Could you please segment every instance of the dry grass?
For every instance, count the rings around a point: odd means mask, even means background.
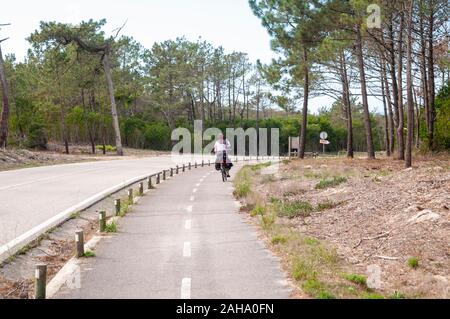
[[[448,247],[450,211],[450,157],[444,154],[436,157],[427,156],[416,158],[413,170],[404,170],[404,162],[383,158],[375,160],[335,158],[326,158],[285,161],[278,172],[268,177],[259,173],[259,169],[249,170],[246,179],[251,185],[250,192],[242,198],[243,204],[254,208],[258,206],[258,221],[264,223],[263,232],[267,237],[267,242],[285,260],[292,279],[296,279],[300,288],[310,296],[316,298],[425,298],[448,298],[450,294],[450,273]],[[360,283],[368,274],[366,268],[371,265],[380,266],[382,284],[379,291],[370,291]],[[278,217],[271,224],[261,217],[275,212]],[[323,188],[315,186],[323,180],[340,181]],[[411,256],[420,261],[420,267],[410,265]]]

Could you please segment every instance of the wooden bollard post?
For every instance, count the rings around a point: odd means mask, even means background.
[[[128,198],[129,204],[133,204],[133,190],[131,187],[128,191]]]
[[[152,183],[152,178],[150,175],[147,179],[147,185],[149,190],[153,188]]]
[[[45,264],[37,264],[35,270],[35,286],[34,295],[35,299],[46,299],[46,291],[47,271],[47,265]]]
[[[176,174],[179,174],[179,167],[177,164],[176,169]]]
[[[201,167],[204,167],[204,160],[202,160]]]
[[[191,162],[189,162],[188,169],[191,170]]]
[[[163,180],[166,180],[166,170],[163,170]]]
[[[208,166],[211,166],[211,160],[208,160]]]
[[[115,215],[118,216],[120,215],[121,207],[121,200],[119,199],[115,199],[114,206],[115,204]]]
[[[173,168],[170,168],[170,177],[173,177]]]
[[[195,162],[195,168],[197,168],[197,162]]]
[[[82,230],[78,230],[80,231],[76,231],[75,236],[76,255],[77,258],[83,257],[85,252],[84,251],[84,234]]]
[[[144,193],[144,184],[145,183],[141,182],[139,184],[139,194],[141,197]]]
[[[182,168],[182,172],[185,172],[185,164],[183,164]]]
[[[99,214],[99,230],[100,232],[104,232],[106,228],[106,212],[104,211],[100,211]]]
[[[157,176],[156,180],[156,184],[160,184],[160,173],[158,173]]]

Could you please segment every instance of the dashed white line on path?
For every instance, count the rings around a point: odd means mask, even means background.
[[[199,187],[200,185],[200,183],[198,183],[197,182],[196,187]]]
[[[189,242],[184,242],[183,253],[183,257],[189,257],[187,258],[191,257],[191,243]]]
[[[194,188],[193,191],[193,193],[196,193],[197,192],[197,188]]]
[[[190,201],[194,201],[195,199],[194,195],[193,197],[192,195],[190,198]]]
[[[181,290],[181,299],[190,299],[191,285],[191,278],[184,278],[182,279]]]
[[[190,230],[192,226],[192,222],[189,218],[189,220],[186,220],[185,223],[185,228],[186,230]]]
[[[193,209],[193,206],[191,205],[189,206],[187,206],[186,209],[187,212],[191,213]]]

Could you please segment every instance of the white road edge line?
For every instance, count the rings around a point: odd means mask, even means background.
[[[12,240],[0,247],[0,263],[2,262],[15,253],[22,247],[26,245],[53,227],[58,226],[67,221],[72,214],[76,212],[82,211],[96,203],[97,203],[111,195],[133,184],[146,179],[150,174],[146,174],[129,179],[92,196],[81,202],[57,214]]]
[[[192,213],[193,207],[191,204],[190,206],[188,206],[187,205],[186,210],[188,213]]]
[[[191,243],[189,242],[184,242],[183,253],[183,257],[189,257],[187,258],[191,257]]]
[[[197,192],[197,188],[194,188],[193,191],[193,193],[196,193]]]
[[[185,228],[186,230],[190,230],[192,226],[192,221],[189,219],[190,220],[186,220],[185,224]]]
[[[181,290],[181,299],[191,299],[191,278],[184,278],[182,279]]]
[[[195,199],[194,195],[193,197],[192,195],[190,198],[190,201],[194,201]]]

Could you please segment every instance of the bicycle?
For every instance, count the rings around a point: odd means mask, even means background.
[[[220,171],[221,169],[222,178],[223,182],[227,182],[227,178],[229,173],[228,172],[227,160],[227,156],[226,152],[223,152],[223,155],[222,160],[220,164],[221,164]]]

